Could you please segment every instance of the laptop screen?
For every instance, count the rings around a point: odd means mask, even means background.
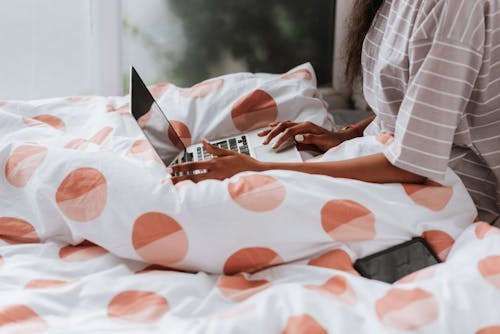
[[[185,145],[163,111],[160,107],[139,75],[133,66],[131,72],[130,96],[131,100],[131,112],[149,141],[167,167],[178,154],[182,150],[186,150]]]

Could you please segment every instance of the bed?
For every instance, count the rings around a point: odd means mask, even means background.
[[[483,222],[475,222],[475,208],[458,178],[450,170],[444,182],[421,185],[373,185],[355,181],[279,171],[244,173],[224,181],[207,181],[197,185],[186,181],[175,186],[129,111],[128,97],[71,97],[32,101],[0,101],[0,260],[0,333],[277,333],[500,333],[500,230]],[[314,71],[308,63],[280,75],[241,73],[215,78],[186,89],[165,83],[150,87],[185,143],[224,136],[253,129],[278,120],[309,121],[330,129],[335,126],[316,87]],[[409,275],[392,285],[359,277],[351,264],[358,258],[407,240],[422,235],[445,262]],[[374,137],[358,138],[314,159],[337,160],[381,151],[391,139],[390,133]],[[151,119],[139,124],[145,128]]]

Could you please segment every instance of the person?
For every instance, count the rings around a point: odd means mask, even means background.
[[[428,179],[438,182],[443,179],[448,165],[461,178],[477,207],[480,220],[500,223],[500,0],[357,0],[350,18],[349,33],[346,40],[347,60],[346,78],[351,83],[362,74],[364,97],[376,116],[336,132],[330,132],[310,123],[281,122],[271,124],[269,129],[261,133],[267,144],[280,133],[284,133],[277,145],[293,136],[297,143],[312,145],[322,152],[358,136],[394,133],[394,141],[381,153],[343,161],[310,163],[264,163],[247,156],[221,149],[204,142],[206,149],[217,158],[208,161],[189,163],[173,167],[173,173],[203,169],[207,173],[174,177],[174,183],[189,179],[196,182],[206,179],[224,179],[244,171],[260,171],[280,169],[381,183],[423,183]]]

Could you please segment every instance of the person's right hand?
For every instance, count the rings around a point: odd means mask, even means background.
[[[282,122],[276,122],[269,124],[270,129],[267,129],[257,134],[261,137],[267,136],[263,143],[265,145],[269,144],[271,140],[280,134],[283,133],[282,135],[272,148],[277,149],[282,144],[291,138],[292,138],[297,142],[299,149],[302,145],[307,146],[311,146],[320,152],[323,153],[345,141],[356,137],[356,134],[348,130],[337,132],[331,132],[311,122],[305,122],[297,123],[289,121]]]

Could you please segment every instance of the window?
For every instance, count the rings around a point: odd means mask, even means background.
[[[332,70],[335,0],[266,0],[149,0],[146,7],[142,1],[126,0],[122,3],[123,17],[124,87],[128,87],[128,64],[134,64],[147,82],[169,81],[182,86],[190,86],[209,77],[236,71],[266,72],[279,73],[310,60],[317,72],[319,85],[332,83]]]

